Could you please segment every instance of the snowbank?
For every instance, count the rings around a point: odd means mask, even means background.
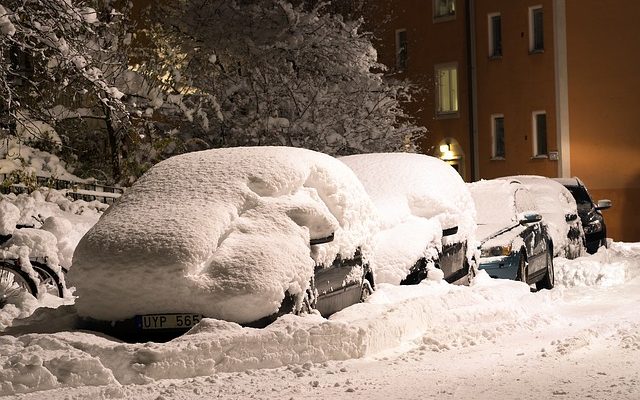
[[[514,281],[491,279],[481,270],[469,287],[426,281],[418,285],[402,286],[382,284],[366,303],[357,304],[333,315],[328,320],[315,315],[298,316],[286,315],[264,329],[243,328],[234,323],[206,318],[187,334],[168,343],[125,344],[87,333],[63,331],[72,328],[76,316],[74,306],[40,310],[28,320],[9,331],[17,336],[0,336],[0,395],[31,392],[82,385],[115,388],[130,384],[150,384],[161,379],[182,379],[219,373],[278,367],[293,364],[304,365],[371,356],[402,346],[416,353],[441,352],[493,343],[501,347],[490,347],[491,355],[502,354],[503,337],[521,336],[529,341],[544,327],[564,326],[566,316],[559,309],[574,309],[574,304],[563,306],[573,295],[572,288],[559,285],[554,290],[532,293],[526,284]],[[601,249],[597,255],[561,262],[560,272],[567,276],[578,276],[587,263],[605,275],[616,276],[618,267],[624,270],[624,283],[637,285],[640,274],[640,244],[614,243],[610,249]],[[546,341],[559,353],[571,351],[572,341],[558,334]],[[576,278],[572,282],[600,286],[596,280]],[[637,340],[629,334],[622,339],[637,347]],[[588,303],[580,302],[589,316],[592,312]],[[547,356],[543,349],[540,356]],[[607,270],[611,262],[614,268]]]
[[[375,261],[374,265],[378,281],[398,284],[408,274],[409,270],[420,258],[435,259],[443,243],[442,230],[458,226],[457,234],[445,237],[444,244],[474,241],[475,223],[475,206],[467,188],[459,174],[451,166],[436,158],[420,154],[398,153],[380,153],[349,156],[339,159],[353,169],[375,204],[382,218],[382,228],[375,240]],[[471,250],[476,246],[470,245],[467,249]]]
[[[559,257],[554,259],[554,265],[556,285],[567,287],[608,287],[622,284],[640,276],[640,243],[629,243],[613,242],[608,249],[602,246],[596,254],[571,260]]]
[[[374,208],[360,183],[350,169],[330,156],[303,149],[280,147],[250,147],[211,150],[180,155],[157,164],[135,183],[86,235],[77,247],[68,280],[77,287],[77,306],[80,314],[103,320],[127,319],[137,314],[188,312],[240,323],[254,321],[277,311],[286,291],[300,297],[308,286],[315,264],[329,265],[338,254],[349,259],[360,246],[366,260],[370,253],[370,236],[378,227]],[[309,240],[326,237],[335,232],[334,241],[310,249]]]

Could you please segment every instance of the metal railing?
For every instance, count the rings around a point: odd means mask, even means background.
[[[29,193],[40,187],[50,188],[58,190],[62,192],[68,197],[74,200],[94,201],[96,200],[102,203],[111,204],[124,193],[124,188],[120,187],[103,185],[96,183],[85,183],[42,176],[36,176],[35,185],[29,185],[22,183],[16,183],[4,184],[0,186],[0,192],[4,194],[12,193],[16,194]],[[14,176],[10,174],[0,174],[0,182],[11,182]]]

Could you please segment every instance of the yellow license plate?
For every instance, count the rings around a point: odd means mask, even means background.
[[[185,313],[183,314],[159,314],[141,315],[137,317],[138,327],[143,330],[164,329],[188,329],[194,326],[202,319],[202,315],[196,314]]]

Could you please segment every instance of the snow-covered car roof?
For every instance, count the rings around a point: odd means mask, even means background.
[[[446,243],[463,242],[472,237],[475,230],[475,208],[470,193],[461,177],[450,165],[439,159],[427,155],[407,153],[376,153],[348,156],[339,159],[355,171],[380,213],[383,223],[382,228],[375,241],[375,267],[378,282],[398,283],[415,263],[421,257],[438,255],[425,253],[442,247],[442,230],[458,226],[457,234],[445,237]]]
[[[304,293],[316,264],[329,265],[338,254],[348,259],[361,246],[364,259],[370,255],[370,239],[378,225],[375,209],[361,184],[351,170],[331,156],[304,149],[281,147],[249,147],[208,150],[175,156],[156,165],[138,180],[81,240],[74,254],[73,264],[68,278],[77,289],[76,305],[80,315],[105,320],[125,319],[138,314],[180,312],[200,313],[204,316],[243,323],[253,321],[276,312],[286,291],[294,295]],[[335,237],[332,242],[310,248],[310,239],[326,237],[333,233]]]

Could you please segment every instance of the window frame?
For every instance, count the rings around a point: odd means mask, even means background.
[[[502,37],[502,20],[500,12],[495,12],[487,14],[488,28],[487,30],[488,34],[488,50],[490,59],[497,59],[502,58],[503,54]],[[494,17],[500,17],[499,46],[499,54],[496,50],[495,45],[496,39],[493,21]]]
[[[492,143],[491,152],[491,160],[506,160],[506,148],[505,121],[504,114],[497,113],[491,115],[490,119],[491,127],[491,145]],[[502,154],[498,156],[496,129],[496,119],[502,119]]]
[[[542,5],[537,5],[529,7],[529,50],[530,54],[543,53],[545,48],[544,41],[544,9]],[[541,42],[539,48],[536,38],[536,28],[535,15],[538,11],[542,12],[542,20],[540,28],[540,34]]]
[[[458,62],[448,62],[434,65],[436,102],[435,113],[437,118],[452,118],[459,117],[460,108],[459,99]],[[455,92],[455,109],[442,110],[441,86],[440,71],[449,70],[449,88],[448,95],[450,105],[453,98],[452,93]],[[452,91],[451,78],[451,71],[455,69],[455,86]]]
[[[455,20],[456,18],[456,0],[444,0],[448,2],[446,3],[452,5],[453,11],[445,14],[439,14],[438,11],[439,10],[438,3],[441,0],[432,0],[432,18],[434,23]]]
[[[396,29],[395,34],[395,40],[396,48],[395,46],[396,56],[396,70],[399,72],[405,72],[408,68],[408,36],[406,28],[402,28],[400,29]],[[404,57],[402,57],[403,52],[401,46],[403,44],[401,41],[401,34],[404,33]]]
[[[532,112],[532,132],[533,158],[548,158],[549,151],[548,144],[548,120],[546,111],[542,110]],[[545,123],[545,128],[544,135],[545,139],[544,144],[544,148],[545,152],[540,152],[540,145],[538,117],[538,116],[544,115]]]

